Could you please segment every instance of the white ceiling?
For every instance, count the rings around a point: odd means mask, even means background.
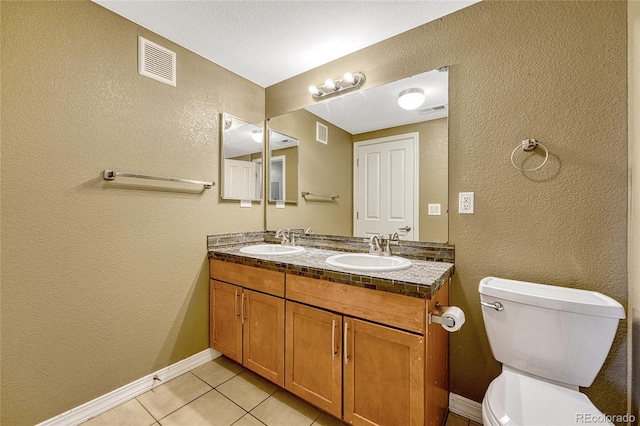
[[[313,1],[309,0],[287,1],[263,0],[246,1],[138,0],[92,0],[97,3],[263,87],[267,87],[351,53],[468,6],[480,0],[388,0],[384,1],[354,0]]]

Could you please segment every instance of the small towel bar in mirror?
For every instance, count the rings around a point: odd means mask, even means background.
[[[306,197],[309,196],[325,197],[330,198],[333,200],[339,198],[339,195],[325,194],[320,194],[308,192],[302,192],[301,195],[306,201]]]

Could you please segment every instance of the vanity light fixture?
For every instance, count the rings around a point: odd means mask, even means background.
[[[400,107],[406,110],[414,110],[421,106],[424,103],[425,99],[424,91],[419,88],[412,88],[401,91],[398,98],[398,103]]]
[[[253,130],[252,134],[251,136],[253,141],[257,143],[262,143],[263,139],[263,132],[260,128],[259,130]]]
[[[360,72],[352,73],[348,72],[344,74],[343,78],[337,80],[327,79],[322,86],[311,85],[308,89],[314,100],[318,101],[343,94],[360,88],[364,85],[366,78],[364,74]]]

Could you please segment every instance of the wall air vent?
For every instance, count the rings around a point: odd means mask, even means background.
[[[316,141],[324,144],[328,144],[328,127],[320,122],[316,122]]]
[[[416,112],[421,115],[424,115],[432,113],[437,112],[445,111],[447,108],[447,104],[443,104],[439,105],[436,105],[428,107],[417,109]]]
[[[176,53],[165,48],[142,37],[138,37],[138,70],[139,74],[153,79],[172,86],[176,87]]]

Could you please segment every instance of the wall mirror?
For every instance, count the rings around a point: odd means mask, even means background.
[[[269,201],[274,202],[297,203],[298,199],[299,150],[299,140],[293,137],[277,132],[273,130],[269,130],[269,137],[268,141],[269,153],[269,177],[268,181]]]
[[[296,227],[313,227],[318,234],[367,236],[368,229],[355,234],[357,220],[364,216],[374,222],[383,214],[391,215],[388,220],[404,219],[404,211],[399,206],[399,199],[408,198],[413,202],[411,225],[398,220],[397,229],[410,227],[415,232],[406,234],[406,239],[444,243],[448,240],[448,68],[444,67],[390,83],[314,104],[306,108],[268,119],[267,127],[277,133],[296,136],[300,144],[298,186],[300,191],[324,195],[339,195],[336,199],[321,196],[301,198],[297,205],[277,208],[271,204],[266,205],[266,226],[268,230]],[[382,165],[401,157],[382,157],[376,151],[358,150],[360,146],[373,145],[404,136],[413,138],[418,150],[407,155],[412,156],[417,172],[414,176],[415,188],[407,193],[392,189],[390,194],[384,194],[383,181],[394,182],[394,174],[383,176]],[[400,107],[398,101],[401,92],[420,88],[424,95],[424,101],[415,109],[407,110]],[[327,141],[318,142],[316,136],[317,123],[328,127]],[[374,178],[378,179],[379,185],[367,185]],[[359,170],[366,184],[358,183]],[[380,202],[383,197],[391,198],[384,204]]]
[[[224,112],[221,116],[221,174],[220,178],[221,184],[221,198],[227,200],[248,200],[257,201],[262,199],[264,170],[263,165],[263,127],[249,122]]]

